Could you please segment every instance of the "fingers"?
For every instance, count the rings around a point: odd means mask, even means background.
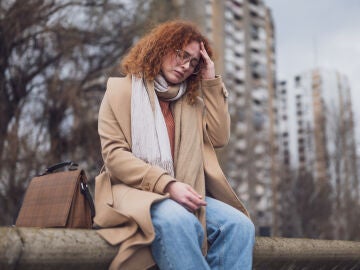
[[[195,191],[194,189],[189,186],[188,185],[188,189],[192,194],[200,199],[202,199],[202,196]]]
[[[201,206],[205,206],[207,205],[206,201],[203,200],[201,195],[198,194],[194,189],[189,186],[188,186],[187,190],[190,192],[185,196],[185,201],[182,203],[186,205],[186,208],[190,208],[193,212],[194,211],[198,210]]]
[[[181,205],[185,207],[188,211],[193,212],[194,212],[201,208],[201,206],[206,206],[204,205],[200,205],[196,204],[193,202],[189,200],[188,200],[185,202],[181,203]]]
[[[206,63],[207,62],[210,60],[211,62],[211,60],[206,50],[203,42],[200,42],[200,52]]]
[[[181,204],[189,211],[192,212],[194,212],[200,208],[199,206],[189,200]]]
[[[168,189],[167,190],[170,194],[170,198],[171,198],[183,206],[188,210],[191,212],[197,211],[200,207],[205,206],[206,206],[207,202],[202,199],[202,196],[197,193],[192,187],[187,184],[179,182],[173,182],[168,185]]]
[[[199,209],[200,207],[205,206],[206,206],[206,202],[202,200],[195,196],[191,195],[187,196],[186,196],[179,201],[180,204],[184,206],[184,207],[192,212],[193,212]]]
[[[198,194],[193,190],[191,190],[192,195],[189,195],[188,200],[189,200],[193,203],[197,205],[198,207],[205,206],[207,205],[206,201],[201,198],[203,197]]]
[[[215,67],[214,63],[209,56],[206,50],[203,42],[200,42],[200,53],[203,59],[205,64],[205,68],[202,71],[202,75],[203,79],[211,79],[215,78]]]

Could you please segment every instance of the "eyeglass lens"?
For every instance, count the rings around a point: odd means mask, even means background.
[[[193,69],[193,73],[195,74],[199,72],[200,68],[200,66],[198,60],[194,58],[191,58],[191,55],[185,51],[183,50],[176,50],[177,60],[178,64],[185,64],[189,62],[190,67]]]

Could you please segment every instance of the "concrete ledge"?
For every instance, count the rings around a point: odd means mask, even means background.
[[[49,270],[54,269],[59,270],[64,269],[69,270],[74,269],[79,270],[83,269],[92,270],[106,269],[119,248],[108,245],[94,230],[48,229],[4,227],[0,227],[0,269],[6,270],[15,269],[33,269],[40,270],[45,269]],[[315,240],[305,239],[268,238],[258,237],[254,252],[254,269],[259,270],[298,270],[319,270],[360,269],[360,242]]]
[[[109,245],[93,230],[57,229],[18,228],[2,227],[0,230],[0,269],[4,270],[17,269],[51,270],[52,269],[60,270],[64,269],[69,270],[73,269],[80,270],[84,269],[91,270],[107,269],[113,257],[116,255],[118,248]]]
[[[315,270],[353,270],[360,269],[360,242],[329,240],[300,239],[286,238],[269,238],[261,237],[257,239],[254,254],[254,265],[253,269],[260,270]]]

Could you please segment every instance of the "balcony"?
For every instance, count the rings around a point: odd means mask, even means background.
[[[232,0],[233,4],[238,5],[238,6],[243,5],[244,1],[242,0]]]
[[[239,6],[234,5],[232,6],[232,10],[234,14],[234,15],[238,16],[243,17],[244,11],[243,13],[243,8]]]
[[[262,145],[256,145],[254,149],[254,153],[257,155],[261,155],[264,154],[265,150],[265,147]]]
[[[234,39],[238,42],[244,42],[244,32],[242,31],[235,31],[235,33],[233,33],[233,35]]]
[[[238,133],[242,134],[246,133],[247,129],[247,127],[245,123],[239,122],[236,124],[236,131],[235,129],[236,133]]]
[[[234,54],[239,54],[244,55],[245,51],[245,46],[242,44],[237,44],[234,49]]]
[[[234,75],[235,78],[241,80],[245,80],[245,72],[242,70],[238,70],[240,71],[236,71],[236,73]]]
[[[247,145],[245,140],[243,139],[239,140],[235,143],[235,146],[236,150],[245,151]]]

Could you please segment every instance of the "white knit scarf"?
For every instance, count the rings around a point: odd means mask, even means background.
[[[131,126],[132,148],[132,152],[135,156],[152,165],[156,165],[162,168],[175,178],[174,169],[169,138],[166,125],[160,106],[157,95],[154,95],[154,108],[152,108],[149,96],[144,79],[132,75],[131,117]],[[162,95],[168,91],[168,85],[165,79],[159,74],[155,79],[154,83],[155,91],[158,91]],[[165,100],[172,101],[179,99],[186,91],[186,83],[182,83],[176,96]]]

